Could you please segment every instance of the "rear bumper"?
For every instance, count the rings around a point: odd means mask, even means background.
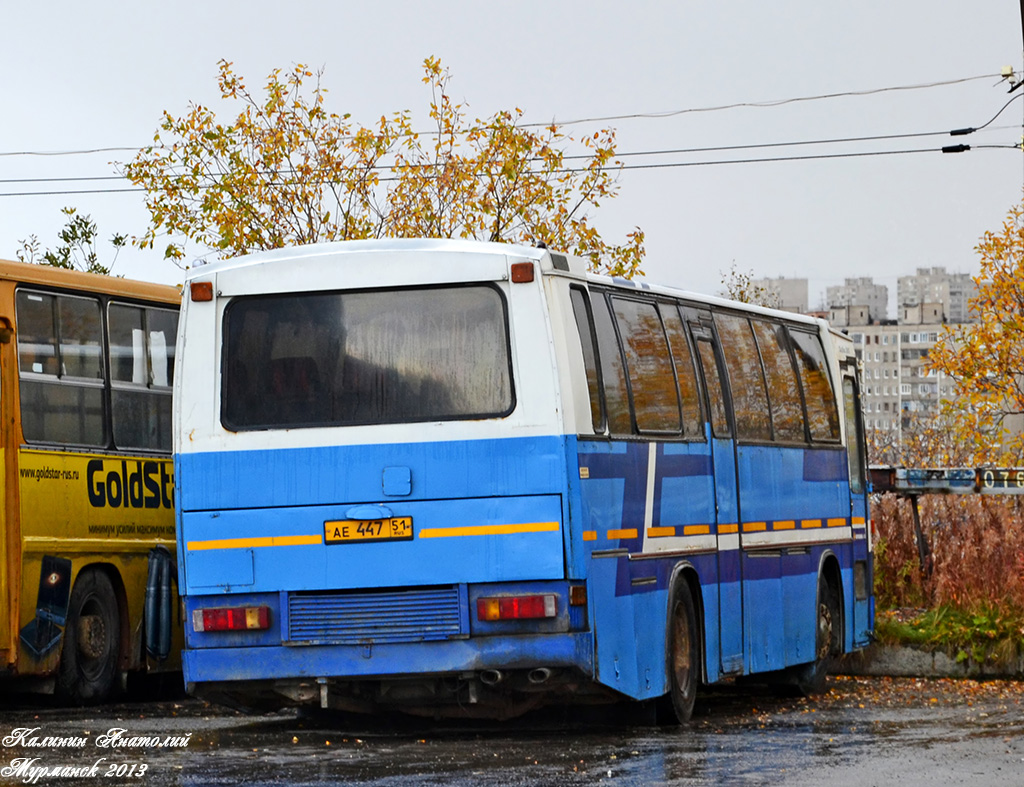
[[[217,648],[186,650],[183,656],[185,682],[191,692],[198,684],[288,679],[292,678],[357,680],[390,677],[420,677],[454,675],[485,670],[529,669],[541,667],[556,668],[573,668],[589,676],[594,676],[594,650],[592,634],[588,631],[553,634],[475,637],[471,639],[416,643],[345,645],[311,645]]]

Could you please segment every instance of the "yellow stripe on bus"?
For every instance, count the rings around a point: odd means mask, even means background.
[[[652,527],[647,529],[647,535],[649,538],[658,537],[669,537],[677,535],[677,527]],[[682,527],[682,535],[686,536],[703,535],[709,534],[711,530],[710,525],[686,525]]]
[[[425,528],[418,533],[418,538],[431,538],[464,536],[497,535],[549,532],[559,531],[559,522],[542,522],[536,523],[469,526],[445,528]]]
[[[831,518],[827,520],[827,527],[839,527],[846,526],[847,522],[846,518]]]
[[[767,527],[767,522],[748,522],[743,524],[743,532],[757,532],[766,531]]]
[[[582,538],[583,541],[597,541],[597,531],[583,531]]]
[[[738,533],[740,527],[736,524],[719,524],[717,530],[719,534],[733,534]]]
[[[310,545],[323,544],[323,537],[319,535],[313,536],[303,535],[301,536],[282,536],[247,538],[224,539],[204,541],[193,541],[187,542],[187,551],[201,551],[206,550],[285,546]]]
[[[634,539],[638,537],[638,530],[634,528],[632,529],[616,529],[607,531],[607,537],[609,540],[624,539]]]
[[[818,519],[813,520],[801,520],[801,528],[805,529],[822,528],[822,520]]]
[[[773,530],[790,530],[795,529],[796,523],[792,519],[787,521],[777,521],[773,523]]]

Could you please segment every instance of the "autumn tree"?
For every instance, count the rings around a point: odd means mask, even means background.
[[[867,455],[869,464],[910,467],[937,467],[968,466],[974,463],[972,443],[964,441],[959,428],[960,418],[951,408],[937,413],[900,413],[900,430],[872,428],[865,431]]]
[[[589,212],[617,194],[614,130],[606,129],[576,139],[553,123],[538,129],[523,123],[522,109],[500,111],[484,119],[468,120],[467,104],[453,101],[448,91],[450,75],[436,58],[425,59],[423,81],[431,90],[429,132],[417,131],[411,112],[401,111],[365,127],[328,110],[321,75],[300,64],[285,74],[275,69],[266,80],[263,98],[253,95],[228,61],[220,61],[218,82],[221,98],[241,106],[232,121],[221,121],[211,109],[194,103],[181,118],[165,112],[153,143],[120,169],[131,182],[144,188],[151,222],[136,244],[148,249],[168,235],[165,257],[181,260],[188,240],[229,257],[284,245],[383,237],[464,238],[546,245],[589,258],[593,269],[628,277],[640,272],[644,235],[637,228],[619,245],[605,241],[594,226]]]
[[[1011,417],[1024,415],[1024,205],[1017,205],[1010,210],[1000,230],[986,232],[976,248],[981,258],[980,272],[974,279],[979,291],[970,304],[977,322],[946,327],[929,357],[932,367],[950,376],[954,382],[955,396],[949,407],[957,416],[956,429],[963,441],[974,447],[974,462],[1019,462],[1024,454],[1024,433],[1008,429]],[[1001,446],[996,456],[992,453],[996,446]]]
[[[114,234],[109,241],[113,249],[113,255],[107,265],[101,262],[97,247],[99,236],[97,225],[88,214],[83,215],[78,213],[76,208],[66,207],[61,210],[67,218],[65,225],[58,233],[60,244],[51,249],[42,249],[42,245],[36,235],[30,235],[28,239],[19,241],[21,247],[17,252],[18,259],[23,262],[46,265],[54,267],[109,275],[120,250],[127,244],[127,237],[120,234]]]

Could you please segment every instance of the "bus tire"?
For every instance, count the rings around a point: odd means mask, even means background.
[[[71,593],[55,692],[64,700],[79,704],[101,703],[111,696],[117,683],[120,655],[120,617],[118,604],[112,583],[104,571],[88,570],[80,574]]]
[[[836,656],[840,651],[841,614],[838,599],[832,584],[823,574],[818,579],[815,637],[816,645],[815,660],[801,668],[796,678],[796,686],[801,694],[808,696],[820,693],[824,690],[827,676]]]
[[[683,580],[679,580],[673,590],[668,620],[668,664],[669,692],[661,701],[663,712],[658,716],[671,723],[684,724],[689,721],[693,713],[698,683],[699,668],[697,629],[694,603],[688,584]]]

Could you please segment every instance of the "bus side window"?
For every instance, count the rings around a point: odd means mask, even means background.
[[[582,350],[588,387],[593,428],[596,433],[604,433],[604,422],[598,361],[588,297],[582,288],[570,287],[570,295]]]
[[[606,299],[598,295],[592,301],[593,314],[601,366],[601,376],[603,381],[609,432],[614,435],[629,435],[633,434],[625,372],[616,334]]]
[[[657,308],[653,302],[642,302],[630,299],[612,298],[632,396],[633,410],[639,432],[678,435],[681,429],[678,394],[667,342]]]
[[[20,291],[17,298],[17,316],[18,328],[17,341],[20,372],[51,375],[56,377],[58,367],[56,346],[57,342],[56,320],[54,310],[56,296]]]
[[[817,335],[789,328],[789,334],[795,353],[805,400],[811,440],[836,442],[840,439],[838,414],[835,397],[825,364],[823,348]]]
[[[23,436],[27,442],[34,442],[97,446],[107,445],[102,348],[102,324],[99,300],[77,296],[44,294],[19,289],[16,299],[22,423]]]
[[[689,438],[702,438],[704,434],[701,416],[700,399],[693,359],[683,323],[677,308],[663,304],[661,311],[668,337],[677,376],[682,407],[683,435]]]
[[[782,325],[773,324],[763,320],[752,321],[766,376],[774,439],[778,441],[802,441],[806,440],[803,408],[798,394],[799,388],[796,371],[790,354],[785,330]]]
[[[744,317],[718,313],[715,319],[727,367],[732,394],[737,438],[748,440],[770,440],[772,436],[765,381],[758,352],[748,320]]]
[[[698,339],[696,343],[698,355],[702,369],[705,386],[708,396],[711,418],[712,430],[714,437],[725,438],[730,437],[731,433],[725,406],[725,398],[720,379],[713,345],[709,339]]]
[[[862,458],[861,445],[859,437],[863,431],[860,424],[860,404],[855,385],[855,380],[851,377],[844,376],[843,382],[847,443],[847,449],[850,479],[850,489],[852,494],[862,494],[864,490],[864,466]]]
[[[147,308],[113,302],[108,309],[108,349],[110,357],[112,410],[111,417],[114,442],[116,447],[171,451],[171,398],[177,314],[174,310]]]

